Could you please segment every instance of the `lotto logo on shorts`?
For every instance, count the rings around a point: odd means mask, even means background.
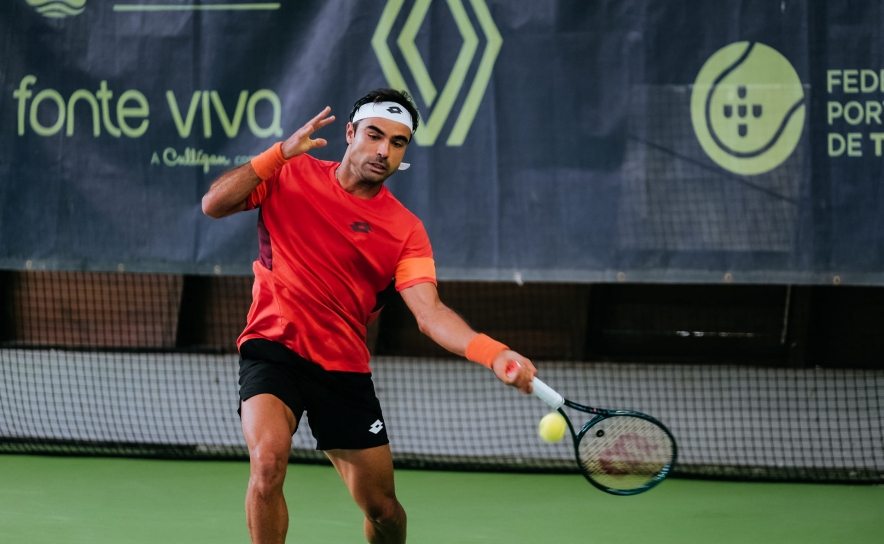
[[[369,429],[370,432],[374,434],[378,434],[383,428],[383,424],[380,420],[376,420],[371,426]]]

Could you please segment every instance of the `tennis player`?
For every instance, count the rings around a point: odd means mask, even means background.
[[[391,452],[384,417],[372,384],[365,330],[383,306],[382,294],[393,284],[417,319],[420,330],[449,351],[489,367],[502,382],[529,394],[535,370],[530,361],[485,335],[476,333],[438,298],[432,249],[423,224],[383,186],[388,176],[409,166],[401,161],[419,123],[416,108],[407,93],[378,88],[356,102],[346,127],[347,150],[340,162],[317,160],[306,153],[328,143],[312,134],[336,120],[328,107],[288,138],[242,166],[223,174],[213,183],[202,202],[203,212],[215,219],[258,207],[259,256],[254,265],[253,301],[246,326],[237,343],[241,356],[239,376],[242,426],[250,454],[251,469],[246,501],[247,522],[253,543],[284,543],[289,518],[282,489],[291,447],[291,439],[305,410],[319,450],[324,450],[365,515],[364,532],[370,543],[405,543],[407,517],[395,494]],[[511,377],[504,370],[509,360],[519,362],[520,370]]]

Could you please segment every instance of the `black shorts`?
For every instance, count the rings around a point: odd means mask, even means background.
[[[362,449],[385,445],[389,443],[381,407],[374,390],[371,374],[325,370],[319,365],[301,357],[281,344],[263,339],[253,339],[242,344],[239,374],[240,400],[244,401],[258,394],[272,394],[284,402],[292,411],[298,423],[306,410],[311,430],[319,450],[340,449]]]

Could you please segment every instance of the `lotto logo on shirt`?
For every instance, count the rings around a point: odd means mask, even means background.
[[[360,233],[368,233],[372,231],[371,226],[366,222],[355,222],[350,224],[351,229],[355,232]]]

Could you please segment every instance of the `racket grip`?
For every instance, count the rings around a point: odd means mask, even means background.
[[[564,405],[564,397],[543,382],[543,381],[536,377],[532,380],[533,394],[545,402],[554,409],[557,409]]]

